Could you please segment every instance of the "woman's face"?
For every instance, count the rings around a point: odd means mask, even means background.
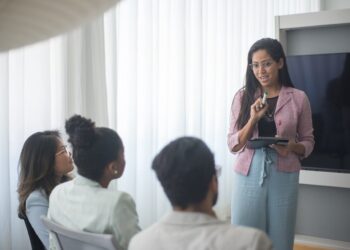
[[[64,145],[61,139],[58,139],[58,145],[55,156],[55,171],[57,175],[61,176],[68,173],[73,170],[73,160],[72,160],[70,152],[66,149],[66,145]]]
[[[259,82],[263,88],[275,87],[280,85],[279,80],[279,71],[283,66],[283,60],[282,58],[277,62],[273,60],[273,59],[264,48],[253,53],[252,57],[252,61],[251,65],[250,65],[256,78]]]

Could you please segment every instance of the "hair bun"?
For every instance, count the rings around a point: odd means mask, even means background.
[[[73,147],[88,147],[94,142],[95,138],[95,123],[90,119],[85,118],[79,115],[74,115],[66,121],[65,125],[65,129],[69,137],[68,142],[72,143]]]

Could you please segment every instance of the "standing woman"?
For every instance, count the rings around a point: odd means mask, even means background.
[[[96,127],[94,122],[79,115],[75,115],[66,121],[65,128],[69,137],[68,141],[72,144],[73,150],[73,158],[78,170],[78,176],[73,180],[58,186],[54,189],[50,197],[50,203],[48,217],[52,220],[68,228],[72,229],[81,230],[89,232],[114,235],[119,245],[119,249],[126,250],[130,240],[133,235],[140,231],[138,224],[138,218],[134,201],[130,195],[124,192],[108,189],[108,186],[111,181],[122,176],[125,168],[124,147],[121,139],[117,133],[111,129],[103,127]],[[55,239],[50,242],[50,248],[56,246]]]
[[[301,168],[300,160],[306,157],[313,151],[314,141],[311,112],[309,100],[304,92],[294,88],[289,75],[284,52],[282,46],[276,39],[264,38],[255,42],[250,49],[248,55],[248,63],[246,73],[246,85],[236,93],[232,104],[228,137],[228,146],[230,151],[237,155],[234,167],[235,173],[234,187],[232,203],[232,223],[258,228],[266,232],[272,240],[275,250],[288,250],[293,248],[299,177],[299,172]],[[247,147],[247,141],[258,136],[280,137],[289,138],[287,146],[275,145],[254,149]],[[265,91],[267,95],[266,105],[261,101]]]
[[[24,219],[33,249],[49,249],[49,234],[45,226],[41,223],[40,216],[47,215],[49,196],[56,185],[67,180],[66,174],[73,170],[73,162],[70,155],[60,137],[58,131],[45,131],[32,134],[24,143],[20,156],[20,171],[18,187],[19,202],[18,213],[20,218]]]

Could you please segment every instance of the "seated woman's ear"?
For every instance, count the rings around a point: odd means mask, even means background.
[[[107,166],[105,170],[105,174],[106,176],[110,176],[112,178],[110,179],[118,178],[120,173],[119,169],[118,168],[118,164],[114,161],[112,162],[110,162]]]

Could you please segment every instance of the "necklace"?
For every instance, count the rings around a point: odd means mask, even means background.
[[[265,114],[265,116],[266,120],[271,121],[275,120],[274,119],[274,114],[275,110],[278,97],[279,96],[275,96],[275,97],[269,98],[268,97],[267,102],[269,106],[268,109]]]
[[[272,112],[267,111],[265,114],[265,120],[270,122],[274,120],[274,113]]]
[[[274,112],[271,112],[267,111],[265,115],[269,118],[272,118],[274,114],[272,113]]]

